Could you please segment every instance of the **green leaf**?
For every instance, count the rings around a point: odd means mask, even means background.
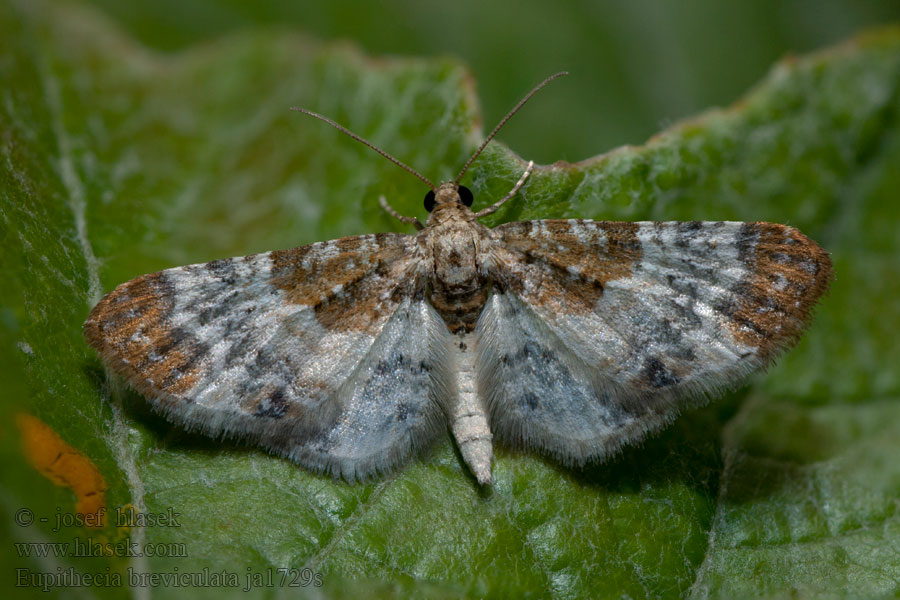
[[[78,4],[0,4],[2,56],[0,203],[3,272],[13,276],[0,292],[1,363],[7,388],[0,437],[4,478],[0,500],[10,515],[25,506],[50,521],[25,527],[6,522],[0,558],[31,573],[65,571],[122,575],[122,586],[80,588],[87,595],[118,597],[128,594],[129,572],[234,573],[244,587],[247,574],[272,574],[277,588],[283,567],[318,572],[329,596],[674,596],[873,596],[897,593],[900,576],[900,461],[900,349],[894,337],[900,326],[900,204],[900,29],[879,30],[817,55],[782,62],[738,105],[674,126],[641,147],[622,148],[581,163],[540,167],[518,198],[486,221],[492,225],[510,220],[570,216],[613,219],[724,219],[781,221],[798,227],[833,253],[837,279],[804,340],[774,368],[741,391],[681,417],[672,428],[609,463],[574,472],[532,455],[498,450],[493,490],[479,491],[447,437],[432,453],[377,483],[352,486],[317,476],[257,450],[187,434],[149,413],[138,395],[107,379],[98,360],[81,339],[80,324],[101,293],[132,277],[166,267],[288,247],[344,235],[404,229],[379,210],[376,197],[383,192],[401,213],[423,216],[421,182],[322,123],[286,109],[299,104],[334,118],[435,180],[453,176],[480,139],[478,107],[466,67],[448,59],[370,59],[351,46],[318,43],[289,33],[246,32],[169,55],[153,53]],[[106,481],[109,510],[130,504],[147,513],[177,512],[177,526],[53,530],[55,515],[74,512],[73,491],[42,476],[24,459],[14,415],[32,413],[96,464]],[[24,559],[12,543],[121,538],[182,554],[166,557]],[[522,172],[523,160],[494,143],[467,176],[481,207],[505,193]],[[143,579],[159,593],[176,594],[185,589]]]

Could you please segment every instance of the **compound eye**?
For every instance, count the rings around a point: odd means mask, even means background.
[[[430,213],[433,209],[435,205],[435,193],[433,190],[429,190],[424,199],[424,206],[426,211]]]
[[[468,188],[464,186],[459,186],[457,191],[461,201],[465,206],[470,207],[473,203],[473,195],[472,191]]]

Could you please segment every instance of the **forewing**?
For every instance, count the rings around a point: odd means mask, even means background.
[[[796,341],[807,323],[811,308],[832,278],[828,254],[792,227],[765,223],[706,222],[630,223],[571,220],[510,223],[494,229],[499,244],[492,261],[498,292],[491,298],[476,327],[479,343],[479,386],[489,405],[492,429],[500,438],[514,445],[539,448],[566,462],[579,464],[604,456],[671,421],[681,409],[740,382],[748,373],[769,363],[783,349]]]
[[[435,315],[422,299],[419,253],[413,237],[397,234],[378,234],[340,239],[293,249],[176,268],[148,275],[123,284],[98,303],[84,325],[85,336],[110,368],[122,375],[172,421],[214,437],[236,436],[288,457],[312,469],[354,480],[388,470],[434,439],[442,424],[438,395],[446,389],[441,331],[434,326]]]

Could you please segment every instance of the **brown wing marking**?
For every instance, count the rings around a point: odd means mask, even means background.
[[[543,220],[511,223],[499,226],[494,230],[500,234],[504,249],[513,253],[514,260],[507,261],[506,267],[515,275],[505,282],[513,292],[521,293],[526,284],[534,290],[529,301],[540,307],[547,307],[550,313],[565,311],[593,312],[607,281],[630,277],[634,266],[641,260],[642,248],[637,236],[638,224],[629,222],[597,222],[581,220]],[[550,269],[535,269],[530,266],[537,263]],[[544,275],[549,271],[553,276]]]
[[[99,351],[104,361],[119,373],[129,376],[133,384],[144,394],[158,394],[160,390],[172,395],[179,395],[192,388],[201,373],[197,358],[202,354],[196,340],[183,331],[171,328],[168,321],[173,307],[172,291],[162,272],[142,276],[119,286],[100,301],[92,310],[83,327],[84,335],[89,344]]]
[[[409,246],[413,238],[400,234],[377,234],[351,237],[270,253],[273,264],[272,285],[287,292],[286,299],[291,302],[314,307],[318,323],[329,330],[371,332],[381,325],[402,297],[408,293],[415,282],[409,276]],[[398,243],[398,238],[410,240],[410,243]]]
[[[828,253],[796,229],[784,225],[762,222],[744,223],[737,243],[741,260],[746,264],[750,274],[733,288],[734,294],[730,302],[716,309],[731,318],[730,329],[737,340],[746,345],[758,347],[758,356],[768,360],[781,350],[794,344],[808,324],[814,304],[827,290],[833,277],[833,269]]]

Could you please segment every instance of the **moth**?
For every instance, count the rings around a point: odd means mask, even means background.
[[[833,275],[828,253],[793,227],[763,222],[613,222],[578,219],[513,222],[490,229],[477,222],[517,194],[534,167],[530,162],[511,191],[494,205],[473,213],[473,193],[459,183],[469,166],[508,119],[556,74],[533,89],[492,131],[454,180],[436,184],[334,121],[301,108],[372,148],[422,180],[429,187],[424,203],[429,214],[426,224],[398,214],[381,198],[385,211],[418,229],[416,234],[386,233],[348,237],[295,248],[186,266],[148,274],[118,286],[91,310],[83,332],[109,369],[121,375],[170,421],[209,436],[239,438],[311,469],[350,481],[366,480],[388,472],[430,447],[449,425],[461,455],[480,485],[492,484],[492,448],[495,440],[516,448],[536,450],[572,467],[603,459],[668,424],[682,411],[739,384],[747,375],[766,366],[799,338]]]

